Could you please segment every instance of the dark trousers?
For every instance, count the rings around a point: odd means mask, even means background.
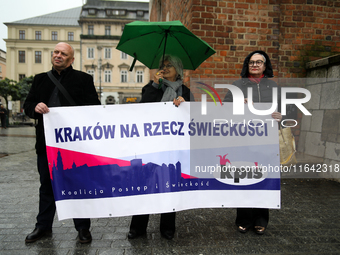
[[[6,128],[6,114],[5,116],[1,116],[1,126],[4,128]]]
[[[40,154],[37,158],[37,162],[38,170],[40,177],[40,183],[41,185],[39,191],[39,212],[37,216],[36,228],[48,230],[52,228],[53,221],[56,209],[52,186],[50,176],[48,165],[47,156],[46,154]],[[90,229],[90,219],[73,219],[75,226],[76,230],[85,229]]]
[[[236,222],[235,222],[237,226],[241,226],[247,228],[257,226],[267,227],[269,219],[269,209],[263,208],[237,208],[237,213]]]
[[[140,234],[142,234],[146,232],[147,226],[149,220],[149,216],[148,214],[146,215],[134,215],[132,218],[131,224],[130,226],[130,230],[133,230]],[[160,231],[162,232],[167,231],[171,231],[175,232],[175,221],[176,215],[175,211],[170,213],[163,213],[161,214],[160,225]]]

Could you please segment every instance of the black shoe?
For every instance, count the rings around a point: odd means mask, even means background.
[[[166,239],[170,240],[174,238],[174,231],[170,230],[164,230],[166,231],[161,231],[161,236],[165,238]]]
[[[78,231],[79,235],[79,242],[82,243],[88,243],[92,241],[92,237],[90,231],[87,229],[81,229]]]
[[[241,233],[246,233],[249,229],[249,228],[241,226],[238,226],[238,231]]]
[[[133,239],[137,238],[146,234],[146,231],[142,232],[139,232],[135,231],[137,230],[131,229],[128,234],[128,239]]]
[[[31,234],[30,232],[29,236],[28,234],[25,240],[25,243],[30,243],[34,242],[38,240],[44,236],[52,233],[52,231],[51,229],[47,230],[39,229],[40,228],[35,228]]]
[[[263,235],[266,229],[265,227],[259,226],[255,226],[254,229],[255,229],[255,233],[259,235]]]

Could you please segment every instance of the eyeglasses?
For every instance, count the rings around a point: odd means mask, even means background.
[[[260,66],[259,67],[263,65],[264,62],[260,60],[256,61],[251,61],[249,62],[249,66],[254,66],[256,63],[256,66]]]
[[[166,64],[168,65],[163,65],[159,68],[161,69],[165,69],[163,68],[166,67],[168,69],[174,66],[171,64]]]

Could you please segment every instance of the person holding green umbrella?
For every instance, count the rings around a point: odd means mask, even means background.
[[[162,58],[161,59],[158,72],[154,76],[152,80],[142,89],[142,96],[141,103],[160,102],[172,102],[177,108],[182,102],[189,101],[193,96],[188,88],[182,83],[183,73],[183,68],[182,61],[177,57],[169,55],[164,55],[164,62]],[[129,239],[133,239],[146,234],[147,225],[149,219],[149,215],[134,215],[132,219],[128,236]],[[170,212],[168,213],[162,213],[160,221],[160,230],[162,237],[170,240],[174,237],[175,229],[175,222],[176,212]]]

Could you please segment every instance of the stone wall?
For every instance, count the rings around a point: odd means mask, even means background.
[[[324,163],[334,168],[335,164],[340,164],[340,55],[334,56],[307,63],[307,78],[306,87],[311,93],[311,100],[304,106],[311,112],[312,116],[303,116],[302,118],[300,138],[298,146],[298,151],[307,154],[324,158]],[[328,172],[327,177],[335,178],[336,174]]]
[[[180,20],[184,25],[196,35],[208,43],[216,50],[216,54],[207,59],[201,66],[194,71],[186,71],[185,85],[190,86],[190,78],[203,78],[239,79],[244,58],[251,52],[255,50],[262,50],[268,53],[272,63],[275,78],[306,78],[306,63],[314,60],[339,54],[340,50],[340,1],[328,0],[244,0],[240,1],[228,0],[150,0],[150,21]],[[297,126],[293,131],[298,144],[300,130]],[[296,121],[300,124],[302,115],[299,110]]]
[[[272,61],[275,77],[284,78],[300,78],[306,76],[305,66],[307,62],[334,55],[340,53],[340,1],[328,0],[245,0],[239,1],[227,0],[150,0],[150,21],[179,20],[192,32],[208,43],[216,50],[216,54],[208,59],[202,66],[190,74],[193,78],[238,78],[242,67],[242,63],[246,55],[255,50],[263,50],[267,52]]]

